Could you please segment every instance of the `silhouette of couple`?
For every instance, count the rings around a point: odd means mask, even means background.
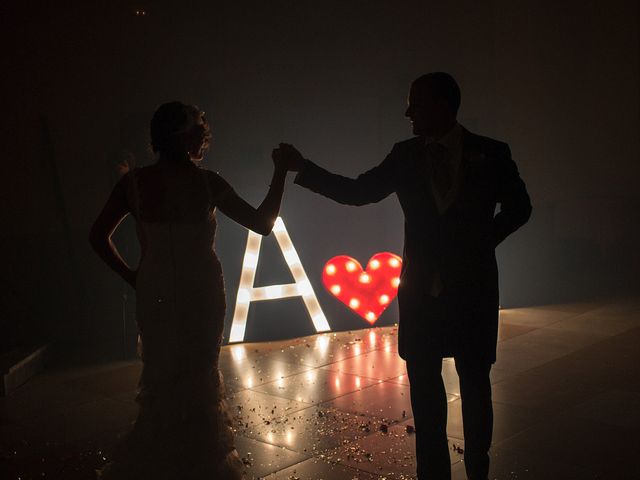
[[[112,461],[100,474],[105,479],[144,478],[165,479],[243,479],[243,466],[235,449],[231,421],[218,364],[225,313],[225,293],[220,264],[213,249],[216,209],[244,226],[263,235],[269,234],[277,217],[288,171],[298,172],[293,182],[345,205],[362,205],[377,202],[395,192],[405,215],[403,264],[399,292],[399,355],[406,361],[416,431],[417,475],[420,480],[450,479],[451,471],[446,428],[448,403],[441,373],[443,357],[453,357],[460,381],[464,432],[464,461],[468,479],[487,480],[493,420],[489,372],[496,359],[498,319],[498,273],[494,248],[530,218],[531,203],[507,144],[469,132],[455,120],[460,103],[460,89],[451,75],[437,71],[420,77],[411,84],[406,115],[411,121],[414,137],[396,144],[381,164],[353,179],[334,174],[307,159],[293,146],[283,143],[273,151],[274,172],[269,191],[258,209],[246,203],[220,175],[197,166],[208,146],[211,133],[203,113],[195,107],[175,102],[160,106],[150,124],[151,144],[158,161],[151,166],[133,169],[122,176],[92,228],[90,242],[105,262],[137,290],[137,320],[142,341],[143,370],[137,399],[140,409],[136,424],[115,450]],[[122,218],[130,213],[135,217],[143,255],[138,270],[130,269],[109,239]]]

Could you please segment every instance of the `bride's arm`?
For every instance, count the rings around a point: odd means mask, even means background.
[[[253,231],[262,235],[268,235],[272,230],[280,208],[287,173],[287,169],[279,159],[279,152],[274,151],[274,171],[269,190],[261,205],[256,209],[235,193],[235,191],[229,187],[226,193],[222,195],[216,206],[227,216],[238,223]]]
[[[89,240],[91,245],[101,259],[116,273],[134,288],[136,283],[136,271],[130,268],[124,260],[111,240],[111,236],[117,227],[129,212],[126,196],[122,183],[123,179],[115,186],[102,210],[95,221],[90,231]]]

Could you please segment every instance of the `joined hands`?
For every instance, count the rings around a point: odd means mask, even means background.
[[[272,152],[272,158],[276,169],[280,169],[288,171],[298,172],[303,168],[306,161],[302,155],[292,144],[280,143],[278,148],[274,149]]]

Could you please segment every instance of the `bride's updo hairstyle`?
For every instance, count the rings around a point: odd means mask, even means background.
[[[209,126],[202,111],[195,106],[176,101],[163,104],[156,110],[150,123],[151,146],[154,153],[164,153],[169,157],[178,160],[183,159],[187,153],[194,160],[200,160],[202,155],[208,148],[211,135]]]

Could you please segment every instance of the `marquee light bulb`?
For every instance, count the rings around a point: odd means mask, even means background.
[[[370,265],[371,269],[375,270],[379,268],[380,266],[380,261],[376,259],[375,259],[371,261]]]
[[[265,299],[268,300],[279,298],[282,298],[283,294],[283,286],[281,285],[273,285],[265,287]]]
[[[366,319],[371,322],[375,321],[376,320],[376,316],[374,312],[369,311],[366,315]]]
[[[348,272],[352,272],[356,270],[357,267],[355,263],[356,262],[350,261],[346,263],[346,268]]]
[[[392,258],[390,259],[389,260],[389,265],[393,267],[394,268],[398,268],[400,265],[400,261],[396,258]]]
[[[352,298],[349,303],[349,306],[353,309],[357,309],[360,305],[360,301],[356,298]]]
[[[336,272],[336,266],[333,264],[328,264],[326,268],[326,273],[329,275],[334,275]]]
[[[391,282],[393,287],[396,288],[398,288],[400,284],[400,278],[398,277],[394,277]]]
[[[330,289],[333,294],[337,296],[338,295],[341,293],[341,289],[340,285],[333,285]]]
[[[285,249],[282,251],[286,261],[290,267],[290,268],[298,264],[300,264],[300,260],[295,249],[291,248],[287,249]]]
[[[359,278],[359,281],[362,283],[370,283],[371,279],[371,277],[366,273],[362,273]]]
[[[244,268],[255,269],[257,265],[258,259],[258,255],[255,253],[251,252],[247,252],[244,257],[243,266]]]
[[[385,305],[389,303],[390,299],[390,298],[388,295],[384,294],[379,297],[379,302],[381,305]]]
[[[238,290],[237,298],[237,302],[242,304],[246,304],[250,302],[251,297],[250,292],[246,289],[243,288]]]
[[[297,284],[297,288],[299,296],[306,296],[312,294],[313,294],[313,289],[309,281],[307,280],[303,280]]]
[[[323,325],[327,320],[322,311],[320,311],[318,306],[318,309],[319,312],[312,316],[312,321],[314,325]]]
[[[273,232],[276,233],[286,233],[286,228],[283,221],[281,217],[277,217],[274,223]]]

